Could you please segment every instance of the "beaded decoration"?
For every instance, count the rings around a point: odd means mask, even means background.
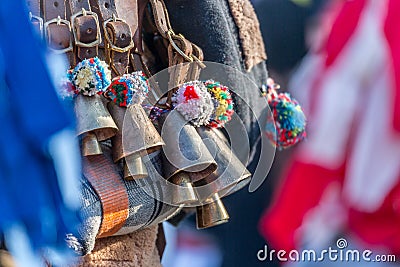
[[[270,141],[279,149],[287,148],[296,144],[306,137],[306,118],[302,109],[298,102],[291,97],[289,93],[277,93],[276,89],[279,89],[279,86],[275,84],[272,79],[268,79],[267,86],[267,97],[269,106],[273,116],[269,118],[266,125],[265,132]]]
[[[173,106],[176,110],[180,112],[183,117],[187,120],[192,122],[194,126],[208,125],[212,116],[214,112],[214,104],[210,94],[208,93],[207,89],[203,83],[199,81],[192,81],[183,84],[177,90],[172,97]]]
[[[121,107],[127,107],[133,104],[141,104],[146,98],[148,94],[149,90],[148,82],[147,78],[142,71],[138,71],[131,74],[125,74],[122,76],[114,78],[105,95],[109,98],[116,104]]]
[[[233,106],[233,101],[229,89],[225,86],[220,84],[220,83],[213,80],[208,80],[204,83],[211,96],[214,103],[214,111],[211,118],[210,122],[208,126],[214,128],[222,128],[227,122],[231,120],[232,114],[234,113]]]
[[[72,83],[76,88],[77,92],[87,96],[92,96],[96,94],[102,94],[107,88],[111,82],[111,72],[109,69],[107,64],[96,57],[94,58],[86,59],[77,64],[78,65],[74,68],[69,76]]]

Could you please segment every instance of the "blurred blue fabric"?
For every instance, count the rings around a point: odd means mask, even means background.
[[[0,148],[0,231],[5,233],[14,225],[22,225],[31,243],[19,245],[30,245],[34,252],[45,253],[44,248],[60,252],[67,252],[65,240],[66,233],[75,233],[78,220],[76,209],[64,202],[62,194],[57,177],[53,159],[49,153],[49,142],[52,137],[63,130],[72,128],[74,124],[73,111],[68,112],[58,99],[46,62],[46,51],[45,46],[36,34],[30,23],[24,0],[2,1],[0,8],[0,127],[1,131]],[[17,244],[13,244],[8,246],[15,248]],[[14,240],[6,240],[7,243]]]

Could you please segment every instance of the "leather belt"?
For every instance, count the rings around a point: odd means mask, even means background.
[[[71,20],[72,28],[76,50],[75,55],[78,61],[88,58],[98,56],[99,52],[98,47],[101,41],[101,36],[100,32],[101,28],[99,24],[99,20],[97,14],[91,11],[90,5],[88,0],[68,0],[71,13]]]
[[[130,51],[133,47],[132,33],[128,24],[124,20],[114,17],[104,22],[104,30],[106,42],[105,44],[107,60],[111,67],[114,73],[118,76],[122,75],[128,72],[129,62],[129,55]]]
[[[73,45],[71,31],[71,26],[70,22],[66,18],[66,10],[65,1],[61,0],[47,0],[43,2],[43,14],[45,22],[44,27],[45,37],[48,43],[50,49],[57,53],[71,53],[73,50]],[[70,54],[67,55],[70,56]]]
[[[71,30],[71,26],[70,22],[66,18],[66,9],[65,0],[47,0],[42,2],[43,16],[45,21],[43,30],[45,39],[48,44],[50,50],[56,53],[65,53],[69,60],[71,66],[75,65],[72,61],[73,47],[73,43]]]
[[[103,213],[101,225],[97,235],[98,238],[110,236],[119,231],[125,223],[129,213],[129,207],[128,194],[124,182],[116,170],[112,161],[103,155],[95,155],[97,156],[83,157],[83,164],[84,174],[101,200]]]

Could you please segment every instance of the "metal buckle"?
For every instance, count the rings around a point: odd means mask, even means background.
[[[32,12],[29,12],[29,18],[32,23],[34,20],[38,21],[39,25],[40,36],[42,40],[44,36],[44,32],[43,27],[44,25],[43,18],[40,17],[32,14]]]
[[[61,17],[59,15],[57,18],[50,20],[45,23],[44,22],[45,36],[49,44],[48,35],[48,28],[50,24],[54,24],[55,23],[58,25],[63,25],[61,24],[68,26],[70,33],[71,31],[71,25],[69,21],[67,20],[61,19]],[[54,49],[50,47],[49,48],[49,49],[58,54],[66,53],[72,51],[73,51],[73,47],[72,38],[70,38],[70,43],[68,47],[63,49]]]
[[[91,11],[88,11],[83,8],[81,8],[83,9],[79,12],[71,16],[72,30],[74,38],[75,44],[80,47],[90,48],[100,44],[102,40],[101,37],[99,20],[97,14]],[[77,38],[77,34],[75,28],[75,20],[77,17],[81,17],[82,16],[92,16],[94,17],[97,28],[97,33],[96,40],[90,43],[86,43],[80,42]]]
[[[175,42],[172,37],[174,36],[178,36],[182,38],[185,38],[181,35],[175,35],[175,33],[171,30],[170,29],[167,33],[168,38],[170,43],[177,52],[186,60],[190,62],[193,62],[193,58],[185,54],[178,46]]]
[[[124,23],[127,24],[125,20],[117,18],[116,17],[114,13],[112,17],[113,18],[107,19],[109,20],[104,21],[103,26],[105,39],[107,40],[107,46],[109,46],[108,49],[121,53],[123,53],[127,52],[133,48],[134,47],[134,43],[132,39],[132,37],[129,45],[123,48],[117,46],[113,44],[107,30],[107,24],[111,22],[114,22],[119,21]]]

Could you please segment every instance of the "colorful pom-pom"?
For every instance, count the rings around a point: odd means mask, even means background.
[[[72,70],[69,70],[64,78],[61,79],[58,84],[57,89],[58,94],[61,99],[66,100],[71,100],[79,93],[78,91],[71,81]]]
[[[213,128],[220,128],[224,126],[229,120],[230,122],[233,112],[233,102],[229,88],[219,83],[212,80],[208,80],[204,83],[211,96],[214,103],[214,112],[212,115],[209,126]]]
[[[124,107],[134,104],[141,104],[146,98],[148,94],[149,90],[148,82],[146,77],[142,71],[138,71],[131,74],[125,74],[121,76],[114,79],[113,80],[106,93],[107,97],[109,97],[113,102],[119,106]]]
[[[306,133],[305,129],[306,125],[306,118],[302,109],[298,102],[291,97],[289,93],[277,93],[275,89],[277,87],[273,82],[269,81],[268,87],[269,89],[267,97],[268,97],[268,103],[273,116],[268,119],[265,130],[266,134],[273,144],[280,149],[287,148],[296,144],[306,137]]]
[[[180,112],[185,119],[193,123],[194,126],[208,125],[214,111],[214,104],[210,94],[208,93],[207,89],[203,83],[199,81],[191,81],[180,86],[172,98],[173,106],[176,110]]]
[[[96,57],[94,58],[86,59],[77,64],[70,75],[71,82],[74,85],[78,92],[84,95],[90,96],[103,93],[111,83],[111,72],[105,62],[100,60]]]

